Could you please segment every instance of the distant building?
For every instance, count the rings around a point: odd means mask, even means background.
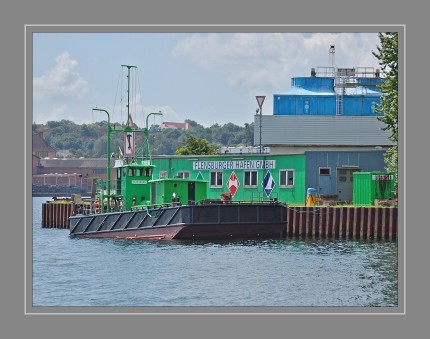
[[[49,145],[43,138],[43,132],[37,132],[32,134],[32,174],[34,175],[42,173],[42,166],[40,163],[41,158],[49,157],[53,158],[56,157],[56,150]]]
[[[40,160],[40,174],[44,175],[45,174],[76,174],[81,175],[85,177],[93,177],[106,178],[106,173],[107,163],[106,158],[65,158],[61,159],[53,158],[45,158]],[[111,166],[113,169],[114,160],[113,158],[111,161]]]
[[[256,154],[261,152],[258,151],[260,151],[258,146],[233,146],[229,147],[223,146],[219,149],[220,154],[249,154]],[[269,154],[270,152],[270,147],[262,147],[262,153]]]
[[[87,190],[91,190],[94,178],[99,178],[106,179],[107,171],[107,162],[106,158],[41,158],[38,163],[36,172],[33,172],[32,180],[33,186],[33,191],[45,191],[54,189],[58,191],[64,190],[72,187]],[[115,171],[111,170],[111,178],[114,179],[115,175]],[[111,169],[114,164],[114,159],[111,159]],[[33,168],[35,166],[33,162]]]
[[[43,132],[35,132],[37,133],[33,133],[32,140],[32,154],[39,157],[39,158],[43,158],[47,157],[52,158],[56,157],[56,150],[48,144],[45,140],[43,136]]]
[[[187,130],[190,128],[190,124],[188,123],[167,122],[164,122],[160,125],[160,129],[165,129],[169,128],[174,129],[180,129]]]
[[[40,166],[40,157],[34,154],[32,154],[32,174],[40,174],[38,170],[38,169]]]

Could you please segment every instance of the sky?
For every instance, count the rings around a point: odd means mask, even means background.
[[[125,122],[127,108],[126,79],[127,68],[120,65],[137,66],[132,68],[130,110],[134,121],[139,127],[144,127],[149,113],[162,111],[163,115],[151,115],[149,122],[156,124],[163,122],[184,122],[187,118],[207,127],[216,124],[223,125],[230,122],[240,126],[253,122],[258,106],[256,96],[266,96],[262,106],[263,115],[273,115],[273,95],[289,91],[292,77],[310,77],[311,68],[326,67],[333,61],[335,66],[348,68],[365,67],[381,68],[373,54],[380,42],[377,33],[33,33],[33,122],[44,125],[48,121],[70,120],[77,124],[90,123],[107,120],[106,113],[91,110],[95,107],[109,111],[111,122]],[[335,45],[334,58],[330,59],[330,45]]]

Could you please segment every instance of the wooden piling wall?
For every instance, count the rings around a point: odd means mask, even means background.
[[[288,207],[286,231],[285,233],[287,238],[315,238],[364,240],[368,239],[383,240],[397,240],[398,219],[397,208],[393,207],[389,208],[381,207]]]
[[[323,239],[378,240],[397,240],[397,235],[398,219],[397,208],[393,207],[334,207],[328,206],[320,207],[317,206],[313,207],[288,207],[287,220],[285,231],[286,238],[319,238]],[[68,203],[42,203],[42,227],[47,228],[69,228],[68,219],[72,214],[75,206],[72,202]]]
[[[68,203],[42,203],[42,228],[69,228],[69,224],[68,219],[71,216],[75,206],[72,202]]]

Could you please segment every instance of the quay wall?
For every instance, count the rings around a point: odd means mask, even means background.
[[[317,238],[363,240],[397,240],[398,228],[398,207],[334,207],[328,206],[326,207],[289,207],[285,232],[286,238]]]
[[[314,238],[325,239],[374,240],[397,240],[398,226],[398,211],[397,207],[348,207],[316,206],[314,207],[288,207],[287,218],[284,235],[286,238],[297,239],[310,239]],[[42,203],[42,228],[69,228],[68,219],[72,214],[75,209],[75,204],[71,202],[69,203]]]
[[[68,219],[72,214],[75,209],[75,204],[71,202],[66,203],[42,203],[42,219],[41,223],[43,228],[69,228],[69,223]]]

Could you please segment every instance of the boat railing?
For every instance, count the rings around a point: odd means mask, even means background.
[[[272,198],[274,199],[264,200],[230,200],[210,199],[205,199],[199,202],[197,205],[218,204],[248,204],[246,205],[253,204],[284,204],[277,199],[278,198]]]
[[[181,204],[175,203],[164,203],[162,204],[156,204],[144,205],[140,205],[132,206],[131,209],[132,211],[145,210],[151,210],[164,208],[177,206]]]
[[[232,200],[210,199],[205,199],[198,201],[192,201],[186,206],[213,205],[218,205],[227,204],[231,205],[270,204],[286,204],[281,202],[276,198],[268,200]],[[101,200],[96,198],[86,199],[77,209],[77,214],[81,214],[88,215],[98,214],[106,212],[105,204]],[[144,205],[131,206],[131,211],[141,211],[158,210],[166,208],[181,206],[182,204],[178,202],[170,202],[172,203],[167,203]],[[122,212],[122,210],[117,209],[117,205],[111,212]]]
[[[273,198],[273,199],[257,201],[255,200],[239,200],[231,201],[233,200],[210,199],[205,199],[198,201],[190,201],[189,205],[184,205],[185,206],[213,205],[230,204],[236,205],[240,204],[244,205],[257,204],[271,204],[269,205],[278,204],[283,204],[285,203],[279,202],[277,198]],[[131,211],[149,210],[156,210],[160,209],[173,207],[182,206],[181,202],[172,202],[170,203],[153,204],[147,205],[142,205],[132,206]]]
[[[118,192],[118,183],[116,180],[110,183],[110,189],[108,189],[108,183],[106,179],[101,178],[97,178],[95,181],[95,195],[98,196],[107,196],[109,191],[113,197],[114,193],[112,192]]]

